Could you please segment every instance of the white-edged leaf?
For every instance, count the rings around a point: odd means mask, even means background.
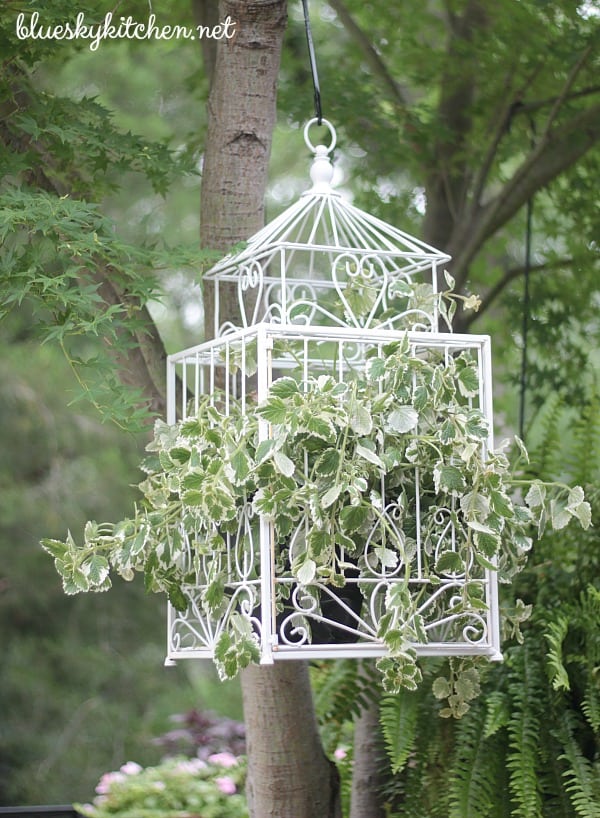
[[[524,460],[527,465],[530,461],[529,458],[529,454],[525,445],[521,438],[515,435],[514,440],[520,453]]]
[[[477,370],[474,366],[466,366],[457,373],[457,380],[459,391],[463,397],[473,397],[479,394],[479,378]]]
[[[560,530],[567,526],[571,519],[571,513],[565,505],[564,501],[552,499],[550,503],[550,516],[553,529]]]
[[[376,546],[374,550],[383,568],[396,568],[398,561],[398,555],[394,550],[381,546]]]
[[[413,429],[417,426],[419,418],[418,412],[411,405],[407,405],[398,407],[391,412],[387,418],[387,425],[394,431],[401,433],[405,433]]]
[[[308,557],[302,563],[296,572],[297,581],[302,585],[309,585],[313,580],[316,573],[316,562]]]
[[[273,454],[273,459],[276,469],[286,477],[291,477],[295,470],[295,466],[292,460],[280,451],[275,451]]]
[[[592,515],[591,506],[589,502],[584,501],[577,506],[572,512],[577,518],[584,529],[588,529],[590,527],[592,520]]]
[[[369,412],[365,407],[358,403],[354,402],[351,409],[348,422],[352,431],[361,436],[367,435],[371,432],[372,426],[372,418]]]
[[[287,376],[279,378],[273,382],[269,390],[270,396],[274,396],[279,398],[286,399],[300,392],[300,387],[298,383],[294,378]]]
[[[570,489],[569,494],[567,500],[567,508],[572,511],[577,507],[584,501],[585,497],[584,491],[582,487],[578,485]]]
[[[321,501],[321,507],[324,509],[329,508],[338,498],[342,491],[343,487],[342,485],[334,485],[322,496]]]
[[[356,454],[379,468],[385,469],[384,463],[375,452],[371,450],[360,444],[357,444],[355,450]]]
[[[536,508],[544,505],[546,494],[546,489],[544,485],[538,481],[534,481],[530,487],[525,498],[526,504],[531,508]]]

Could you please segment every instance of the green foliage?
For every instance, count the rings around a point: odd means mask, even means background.
[[[406,338],[369,359],[364,376],[345,384],[323,375],[302,385],[288,375],[275,381],[264,404],[247,411],[231,399],[225,412],[214,394],[202,400],[197,413],[173,426],[157,421],[143,484],[144,501],[133,517],[115,525],[87,523],[82,547],[77,546],[70,533],[65,541],[46,539],[42,544],[54,560],[67,594],[110,588],[110,567],[127,580],[142,570],[147,590],[166,592],[176,609],[187,607],[186,586],[202,586],[205,614],[227,617],[214,653],[220,676],[230,678],[258,656],[258,642],[249,620],[232,610],[229,569],[222,557],[225,533],[238,531],[240,515],[246,507],[272,521],[278,564],[289,567],[299,586],[313,588],[318,600],[316,581],[335,587],[343,586],[347,558],[355,558],[360,575],[368,577],[374,566],[380,570],[408,564],[415,549],[415,468],[419,468],[421,492],[429,499],[420,509],[420,531],[426,542],[440,539],[439,511],[455,498],[453,518],[459,548],[442,554],[425,546],[422,573],[434,583],[438,573],[466,572],[475,580],[478,575],[470,565],[494,566],[502,580],[513,577],[530,545],[529,526],[534,519],[541,535],[546,524],[560,529],[573,517],[585,528],[589,525],[589,506],[580,488],[515,480],[506,457],[498,453],[481,454],[488,430],[482,413],[467,403],[477,374],[466,352],[448,360],[434,352],[413,356]],[[378,634],[390,652],[377,663],[387,690],[416,689],[422,677],[411,644],[427,641],[417,594],[410,590],[408,570],[403,581],[390,586],[378,622]],[[449,715],[462,716],[479,687],[474,669],[436,686],[436,696],[449,699]],[[456,600],[453,613],[480,610],[484,604],[476,582],[466,582],[461,600]],[[301,519],[308,516],[312,524],[305,541],[288,538]],[[514,485],[529,485],[523,506],[509,499]],[[394,529],[382,513],[391,501],[399,511]],[[260,421],[270,423],[270,437],[261,440]],[[382,474],[386,479],[386,497],[380,497]],[[372,548],[365,555],[361,544],[369,538]]]
[[[135,762],[128,762],[118,771],[105,774],[100,781],[97,790],[99,794],[92,804],[76,804],[76,811],[87,818],[108,818],[113,815],[122,818],[188,818],[192,815],[201,815],[205,818],[247,818],[249,814],[243,792],[246,772],[245,758],[236,758],[227,752],[211,755],[206,762],[199,759],[175,758],[169,759],[154,767],[143,768]]]
[[[416,737],[416,730],[419,702],[413,691],[403,690],[393,696],[384,696],[380,705],[380,717],[382,729],[392,775],[395,775],[403,770],[411,754]]]
[[[392,815],[413,814],[411,787],[420,787],[419,794],[430,816],[476,816],[480,818],[531,816],[571,818],[599,815],[598,768],[600,756],[600,688],[597,669],[600,665],[600,596],[595,527],[575,531],[570,527],[560,528],[560,511],[553,509],[559,528],[547,529],[534,546],[525,569],[515,579],[511,592],[527,599],[514,614],[521,622],[522,630],[507,629],[504,663],[487,668],[480,676],[481,694],[459,721],[433,719],[432,695],[449,693],[453,676],[437,675],[430,692],[420,687],[410,708],[429,714],[429,729],[422,735],[419,719],[412,729],[410,763],[399,767],[385,788]],[[544,416],[531,448],[530,473],[539,477],[568,479],[586,474],[592,515],[597,526],[598,498],[596,487],[600,460],[589,460],[584,444],[573,447],[571,442],[584,440],[588,428],[592,452],[597,418],[591,416],[585,403],[579,418],[574,418],[572,410],[552,404]],[[387,699],[381,716],[384,730],[400,721],[406,702]],[[544,492],[536,482],[529,501],[543,502],[548,515],[552,514]],[[388,745],[390,765],[402,758],[391,741]],[[539,462],[560,470],[541,472]],[[545,448],[553,440],[551,453]]]
[[[119,763],[130,754],[148,764],[157,760],[157,751],[147,739],[161,730],[173,708],[188,708],[201,696],[200,687],[190,683],[183,667],[164,671],[164,606],[159,599],[146,599],[142,581],[127,585],[119,581],[110,598],[100,596],[86,600],[66,597],[38,544],[43,535],[59,536],[66,526],[80,528],[88,517],[125,513],[135,497],[132,486],[144,440],[100,423],[92,408],[79,405],[68,410],[64,406],[72,381],[60,351],[31,340],[32,318],[23,307],[0,324],[0,639],[3,649],[0,689],[3,712],[0,733],[0,805],[68,802],[87,795],[101,771]]]
[[[502,774],[499,768],[501,761],[493,752],[496,742],[486,741],[485,721],[486,709],[485,705],[481,700],[475,707],[470,718],[462,720],[458,728],[453,760],[453,769],[449,789],[449,818],[481,818],[492,814],[498,799],[499,781]]]
[[[325,751],[331,755],[348,737],[348,722],[359,715],[361,711],[378,700],[380,696],[381,679],[372,662],[358,662],[354,660],[341,660],[334,662],[319,661],[311,663],[311,679],[316,711],[320,725]]]

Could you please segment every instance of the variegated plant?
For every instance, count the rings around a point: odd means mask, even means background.
[[[424,540],[435,539],[440,508],[451,509],[458,548],[425,551],[425,576],[464,570],[466,565],[497,570],[501,580],[508,580],[519,568],[531,544],[535,525],[540,534],[547,522],[559,529],[574,517],[586,528],[590,523],[590,508],[580,488],[517,479],[505,453],[485,451],[488,429],[483,413],[470,400],[479,389],[476,365],[466,352],[447,357],[432,351],[415,356],[406,337],[374,352],[361,372],[343,383],[326,374],[303,382],[287,375],[274,381],[266,401],[249,409],[229,400],[225,414],[217,395],[206,396],[197,413],[173,426],[157,421],[141,488],[143,498],[132,517],[116,524],[87,523],[81,547],[69,534],[65,542],[44,539],[43,546],[53,556],[67,593],[110,588],[110,569],[127,579],[142,570],[148,590],[165,592],[177,610],[187,607],[186,587],[203,585],[202,603],[211,615],[223,609],[228,580],[222,560],[205,560],[206,555],[224,553],[227,536],[237,533],[242,509],[272,521],[277,570],[291,572],[302,587],[317,581],[336,588],[344,587],[346,569],[364,571],[411,563],[416,543],[415,494],[420,493],[419,527]],[[406,616],[406,608],[416,604],[408,591],[408,570],[406,584],[397,583],[388,595],[378,634],[390,651],[380,662],[388,688],[416,685],[420,676],[407,642],[426,639],[419,615]],[[248,621],[234,613],[214,654],[222,676],[230,676],[258,655],[257,639]],[[464,608],[484,608],[480,583],[472,583],[464,582]],[[402,536],[393,536],[383,510],[394,501],[396,529]],[[311,520],[306,538],[291,538],[303,518]],[[259,429],[268,424],[268,438],[260,440]],[[364,541],[370,536],[369,556],[365,558]],[[520,458],[527,455],[519,442]],[[420,485],[414,486],[417,467]]]

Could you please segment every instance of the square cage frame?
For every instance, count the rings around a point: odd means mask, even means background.
[[[198,412],[201,399],[207,395],[212,402],[218,387],[220,406],[227,416],[234,400],[245,414],[267,398],[271,382],[295,369],[301,381],[326,371],[342,382],[351,372],[364,366],[366,351],[408,338],[412,355],[434,351],[446,358],[468,351],[476,361],[480,392],[468,403],[479,409],[487,421],[488,435],[482,446],[482,457],[493,450],[491,368],[491,353],[489,336],[378,329],[275,324],[262,322],[168,356],[167,422],[171,425]],[[202,605],[202,584],[197,584],[185,589],[190,604],[184,613],[168,605],[167,665],[183,658],[213,658],[216,642],[234,609],[249,620],[260,644],[260,663],[269,664],[276,660],[381,657],[389,651],[377,634],[375,607],[364,605],[358,613],[336,598],[337,613],[347,614],[346,625],[333,625],[333,638],[311,642],[311,625],[331,624],[319,607],[318,596],[335,594],[323,583],[314,582],[302,587],[289,571],[276,573],[273,527],[268,517],[240,512],[238,535],[227,535],[225,559],[231,581],[225,585],[230,600],[227,609],[219,616],[209,615]],[[410,589],[431,590],[418,610],[425,618],[428,641],[409,643],[418,656],[482,656],[501,661],[496,571],[483,567],[475,581],[480,583],[487,610],[452,615],[450,600],[464,586],[465,578],[455,574],[437,576],[435,584],[424,569],[423,552],[425,545],[417,524],[417,547],[411,564]],[[372,599],[400,580],[383,571],[372,576]],[[277,615],[275,605],[279,585],[287,584],[292,607],[285,616]],[[269,438],[269,424],[262,420],[259,424],[259,441]],[[245,535],[250,553],[240,557],[239,541]],[[446,533],[455,548],[453,528],[449,521]],[[348,578],[347,585],[358,584],[358,579]],[[294,356],[284,350],[294,347]]]

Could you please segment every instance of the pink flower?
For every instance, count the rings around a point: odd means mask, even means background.
[[[342,760],[346,758],[347,756],[347,750],[341,747],[338,747],[334,752],[334,758],[337,760]]]
[[[238,763],[237,759],[232,753],[228,752],[222,752],[220,753],[213,754],[208,757],[208,761],[214,764],[227,768],[234,766]]]
[[[109,772],[102,776],[96,788],[96,792],[102,795],[108,793],[112,784],[124,781],[126,777],[122,772]]]
[[[218,777],[214,780],[219,790],[225,794],[230,795],[234,794],[237,790],[235,782],[229,777],[226,776],[222,777]]]
[[[120,767],[120,771],[126,775],[135,775],[139,774],[143,770],[142,766],[137,763],[133,761],[129,761]]]
[[[175,768],[177,772],[187,773],[192,775],[197,773],[200,769],[206,768],[206,763],[200,759],[196,758],[192,759],[186,759],[179,762]]]

